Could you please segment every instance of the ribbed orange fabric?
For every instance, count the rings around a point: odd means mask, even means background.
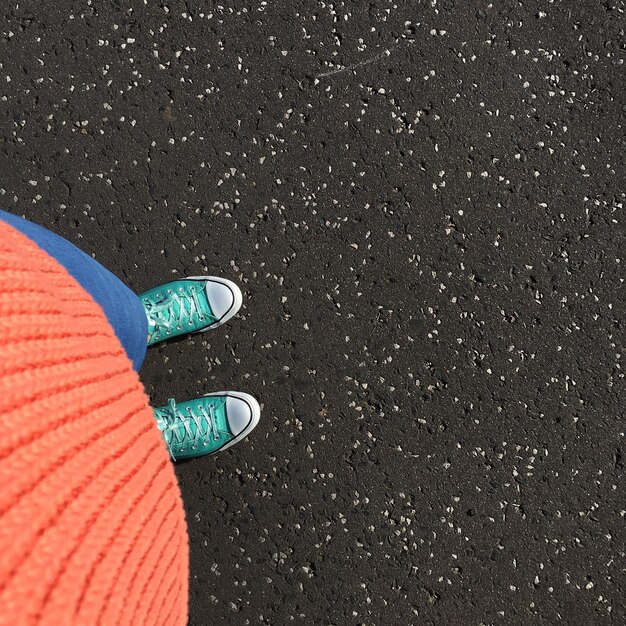
[[[0,221],[0,625],[128,624],[133,626],[182,625],[187,622],[188,548],[185,518],[177,482],[165,447],[138,378],[101,309],[63,267],[22,234]]]

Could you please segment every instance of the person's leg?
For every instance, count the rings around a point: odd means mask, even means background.
[[[109,271],[70,242],[38,225],[0,210],[0,219],[26,236],[65,268],[102,308],[133,365],[134,369],[138,371],[144,359],[148,345],[190,333],[205,331],[222,325],[234,316],[242,304],[242,295],[238,285],[226,279],[211,276],[189,277],[158,286],[138,296]],[[260,406],[252,396],[243,392],[224,391],[181,402],[170,400],[168,406],[154,408],[155,419],[173,459],[193,458],[225,450],[245,438],[259,424]]]
[[[115,276],[96,261],[67,240],[38,225],[0,210],[0,219],[24,234],[63,266],[92,297],[100,305],[133,364],[134,369],[138,371],[145,357],[147,348],[148,321],[144,307],[138,296],[134,293]]]

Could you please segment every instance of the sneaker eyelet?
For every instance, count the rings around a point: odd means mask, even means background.
[[[193,321],[190,320],[188,323],[189,326],[192,326],[193,325]]]
[[[175,328],[177,328],[177,330],[181,330],[183,328],[179,325]]]
[[[192,449],[193,450],[197,450],[197,446],[192,446],[191,450]]]

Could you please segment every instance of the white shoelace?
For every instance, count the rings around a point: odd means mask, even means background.
[[[171,456],[175,461],[175,456],[171,445],[175,443],[181,446],[180,452],[185,450],[184,446],[189,442],[191,449],[197,449],[199,444],[208,445],[208,437],[212,436],[215,441],[220,440],[220,434],[217,428],[214,407],[210,403],[207,411],[203,405],[197,405],[198,415],[189,405],[186,409],[186,415],[178,407],[173,398],[168,401],[168,407],[159,411],[158,425],[163,434]],[[206,423],[206,427],[203,426],[203,418]],[[184,431],[179,430],[182,424]],[[195,424],[195,432],[191,425]]]
[[[201,308],[196,289],[190,288],[191,296],[180,289],[178,294],[170,289],[168,292],[168,297],[163,300],[155,301],[151,299],[146,299],[145,308],[148,319],[150,325],[151,335],[156,335],[162,332],[170,335],[175,325],[177,329],[182,329],[183,319],[188,316],[189,320],[188,325],[193,325],[192,318],[195,313],[200,320],[204,320],[204,314]],[[176,304],[178,304],[178,319],[172,319]],[[185,310],[187,304],[190,311]]]

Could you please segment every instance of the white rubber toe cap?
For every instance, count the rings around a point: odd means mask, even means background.
[[[260,419],[260,407],[256,399],[249,394],[241,392],[227,391],[223,391],[206,394],[209,396],[226,396],[226,416],[229,426],[234,438],[220,450],[224,450],[237,443],[247,436],[257,425]]]
[[[217,280],[212,279],[206,282],[205,289],[210,306],[215,316],[221,320],[230,314],[234,315],[238,307],[235,306],[237,302],[237,294],[239,294],[239,300],[241,300],[241,293],[238,287],[233,283],[224,279]]]
[[[230,430],[234,436],[238,436],[243,432],[249,428],[254,417],[254,407],[255,402],[238,397],[231,397],[226,398],[226,413]]]
[[[233,317],[241,307],[243,299],[241,291],[235,283],[227,279],[216,277],[204,276],[206,277],[188,277],[191,279],[205,281],[205,289],[207,298],[212,311],[218,321],[210,326],[214,328],[223,324]]]

